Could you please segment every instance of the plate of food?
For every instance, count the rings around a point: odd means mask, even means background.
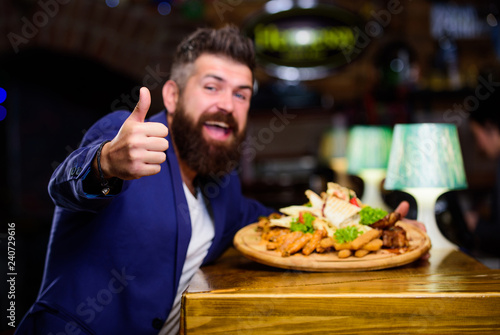
[[[267,217],[262,217],[256,222],[239,230],[234,238],[234,246],[247,258],[266,265],[280,268],[307,271],[327,272],[376,270],[400,266],[413,262],[428,252],[431,247],[431,242],[427,234],[416,226],[401,220],[400,214],[396,212],[388,213],[382,209],[363,204],[353,191],[334,183],[328,183],[327,191],[318,194],[310,190],[305,192],[309,202],[303,205],[297,205],[281,208],[279,213],[274,213]]]

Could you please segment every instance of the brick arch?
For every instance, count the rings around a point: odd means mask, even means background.
[[[140,78],[144,75],[146,67],[170,61],[171,46],[176,44],[196,26],[203,23],[187,20],[173,11],[169,16],[162,16],[153,8],[142,5],[125,4],[114,8],[107,7],[103,1],[73,0],[52,0],[28,1],[26,6],[14,5],[15,1],[11,0],[0,3],[0,30],[5,37],[0,44],[0,50],[7,53],[16,53],[26,48],[41,47],[85,56],[98,61],[128,75]]]
[[[7,110],[7,117],[0,125],[11,130],[6,141],[12,150],[7,153],[1,152],[2,161],[9,161],[9,173],[19,177],[11,179],[9,190],[15,191],[10,209],[20,221],[36,221],[40,216],[47,220],[50,215],[51,202],[46,193],[46,183],[56,163],[62,161],[69,150],[74,150],[83,134],[97,118],[111,111],[115,101],[120,102],[113,107],[132,108],[127,97],[133,100],[134,89],[146,83],[152,88],[152,114],[162,109],[160,82],[166,78],[172,45],[176,44],[200,23],[184,20],[178,15],[162,16],[144,6],[132,5],[108,8],[103,1],[75,0],[34,0],[24,6],[17,6],[18,0],[0,1],[0,85],[7,89],[8,97],[3,104]],[[30,203],[37,207],[32,212],[36,217],[25,217],[22,208],[30,208]],[[21,176],[34,176],[32,184],[26,183]],[[47,8],[39,4],[58,4]],[[20,150],[27,154],[20,156],[15,153]],[[38,212],[39,207],[45,209],[43,213]],[[37,201],[25,197],[30,196]]]
[[[198,26],[204,25],[203,21],[186,20],[180,13],[180,8],[174,7],[170,15],[162,16],[153,8],[140,4],[134,5],[131,0],[115,8],[108,8],[103,1],[73,0],[25,0],[22,7],[16,0],[0,1],[0,55],[14,56],[25,50],[36,48],[47,49],[69,55],[76,55],[104,65],[115,71],[135,79],[138,86],[147,86],[152,92],[152,111],[162,109],[161,88],[163,82],[167,79],[171,59],[172,47],[178,44],[182,38],[191,32]],[[137,96],[138,87],[134,86],[116,98],[122,101],[117,107],[130,107],[130,97]]]

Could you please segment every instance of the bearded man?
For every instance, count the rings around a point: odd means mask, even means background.
[[[42,285],[38,298],[17,329],[17,334],[171,334],[179,332],[180,297],[193,275],[200,266],[217,258],[230,244],[236,231],[273,211],[255,201],[242,196],[238,176],[235,172],[244,135],[253,87],[254,53],[252,43],[233,27],[218,29],[199,29],[183,41],[176,50],[170,78],[163,86],[162,93],[165,110],[146,119],[151,100],[148,89],[141,88],[139,102],[133,112],[114,112],[100,120],[86,133],[79,148],[56,169],[49,184],[49,192],[56,206]]]

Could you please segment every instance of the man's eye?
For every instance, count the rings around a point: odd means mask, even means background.
[[[235,93],[235,96],[240,99],[245,100],[247,99],[246,95],[245,95],[241,93]]]
[[[205,89],[211,91],[215,91],[218,89],[216,87],[212,86],[205,86]]]

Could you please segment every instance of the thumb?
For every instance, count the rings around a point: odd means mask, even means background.
[[[395,210],[395,212],[397,212],[402,215],[401,216],[403,219],[407,215],[409,211],[409,207],[410,207],[408,202],[406,201],[402,201]]]
[[[137,122],[144,122],[146,116],[151,104],[151,98],[150,91],[145,87],[141,87],[139,100],[135,108],[129,118],[130,119]]]

